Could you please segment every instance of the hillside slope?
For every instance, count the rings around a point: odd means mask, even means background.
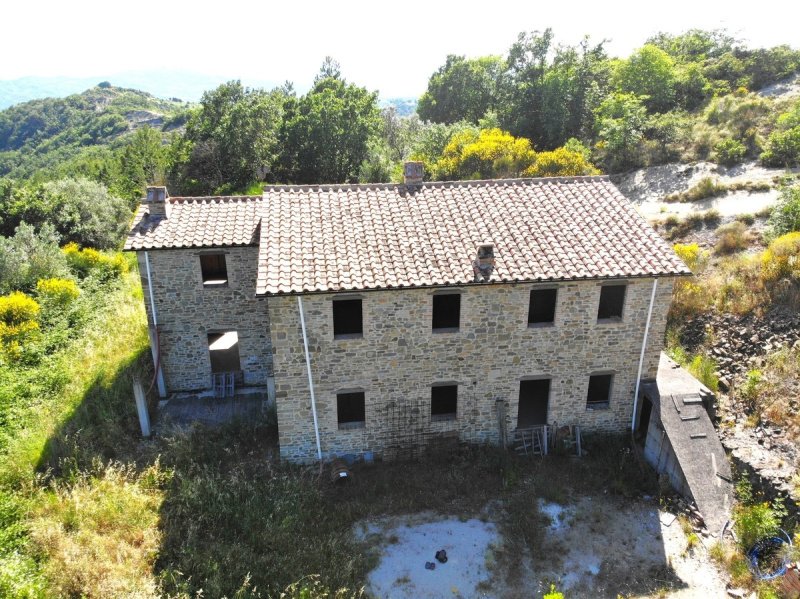
[[[26,179],[40,169],[53,166],[75,157],[90,148],[101,146],[113,146],[134,130],[145,125],[164,130],[179,126],[188,107],[187,103],[160,99],[144,92],[110,86],[96,87],[62,99],[50,98],[25,102],[0,112],[0,175]]]

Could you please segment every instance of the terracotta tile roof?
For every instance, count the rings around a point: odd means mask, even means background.
[[[253,245],[258,242],[259,206],[262,196],[228,196],[226,197],[173,197],[168,199],[169,217],[165,219],[151,216],[147,205],[141,205],[135,217],[133,226],[123,249],[130,250]]]
[[[262,205],[257,294],[273,294],[466,284],[473,282],[473,265],[479,243],[494,242],[496,263],[489,282],[573,280],[690,274],[688,269],[669,246],[636,211],[606,177],[565,178],[429,183],[411,187],[401,184],[321,186],[267,186]]]

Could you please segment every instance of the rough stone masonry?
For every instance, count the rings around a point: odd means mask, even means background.
[[[630,426],[636,377],[653,279],[629,279],[622,320],[615,322],[597,322],[601,281],[568,282],[559,285],[554,326],[530,328],[527,323],[528,297],[533,284],[467,285],[454,290],[461,290],[461,327],[455,332],[432,332],[432,295],[442,290],[422,289],[372,291],[348,295],[363,300],[363,337],[333,339],[332,294],[305,295],[303,299],[322,448],[324,455],[372,452],[379,455],[410,441],[420,443],[445,434],[470,442],[498,442],[498,426],[494,403],[499,399],[507,401],[507,430],[515,429],[521,380],[528,378],[551,378],[548,423],[576,424],[594,431],[623,432]],[[275,376],[281,457],[294,461],[316,460],[316,444],[297,299],[292,295],[268,298]],[[659,279],[642,376],[655,379],[673,285],[671,277]],[[366,419],[362,428],[340,428],[336,419],[337,392],[364,391]],[[439,383],[458,384],[457,418],[438,422],[430,416],[431,386]],[[608,408],[587,408],[586,399],[590,374],[614,373]]]

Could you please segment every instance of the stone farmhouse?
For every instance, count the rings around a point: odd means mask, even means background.
[[[498,443],[506,432],[542,424],[579,425],[585,431],[623,432],[637,426],[634,400],[641,384],[656,379],[673,282],[690,271],[605,176],[453,182],[422,182],[420,165],[410,162],[403,184],[269,186],[257,197],[169,197],[164,187],[148,188],[124,248],[137,252],[160,393],[228,394],[257,388],[268,392],[277,409],[281,457],[298,463],[345,454],[391,456],[444,439]]]

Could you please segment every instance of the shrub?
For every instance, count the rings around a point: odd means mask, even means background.
[[[719,183],[710,177],[704,177],[696,184],[685,192],[667,195],[664,199],[665,202],[693,202],[726,194],[728,189],[725,185]]]
[[[800,185],[795,185],[790,187],[785,187],[781,192],[778,203],[774,206],[769,215],[769,219],[768,223],[770,236],[776,237],[794,231],[800,231]]]
[[[732,138],[728,138],[717,143],[714,147],[714,153],[716,162],[728,166],[732,166],[742,162],[746,154],[747,150],[746,146],[740,141]]]
[[[569,176],[595,175],[600,173],[586,159],[584,154],[579,152],[570,150],[563,147],[551,151],[536,153],[535,162],[522,173],[525,177]]]
[[[800,164],[800,126],[796,126],[785,131],[773,131],[768,138],[765,151],[761,154],[760,158],[763,164],[767,166],[782,167],[788,167]]]
[[[91,248],[80,249],[76,244],[70,243],[63,248],[63,252],[66,257],[68,265],[81,277],[94,275],[101,279],[108,279],[118,276],[127,271],[128,267],[122,255],[118,253],[110,254],[103,253]]]
[[[77,298],[80,293],[79,289],[74,281],[68,279],[54,278],[42,279],[37,282],[37,292],[40,302],[54,306],[64,307]]]
[[[673,246],[674,250],[678,255],[691,270],[694,270],[699,267],[704,256],[702,251],[697,243],[683,244],[678,243]]]
[[[13,236],[9,238],[0,237],[0,291],[32,290],[39,279],[55,277],[66,273],[67,267],[64,256],[58,247],[59,237],[52,225],[46,224],[36,230],[33,226],[23,223],[17,227]]]
[[[747,372],[745,381],[738,390],[737,394],[740,399],[750,406],[753,406],[757,397],[763,378],[763,374],[760,370],[754,369]]]
[[[735,221],[722,226],[718,230],[718,239],[714,249],[717,254],[728,254],[746,249],[748,245],[748,238],[745,225],[741,222]]]
[[[554,584],[551,584],[549,592],[548,592],[543,595],[543,599],[564,599],[564,594],[557,590]]]
[[[782,236],[772,241],[767,249],[761,255],[761,276],[764,281],[774,281],[786,277],[800,277],[800,232],[793,232]]]
[[[716,361],[712,358],[702,355],[696,355],[688,365],[688,369],[691,374],[712,391],[718,393],[718,378],[716,374],[717,368]]]
[[[747,226],[752,226],[755,222],[755,216],[752,214],[741,214],[736,216],[736,221],[740,222]]]
[[[777,534],[781,524],[781,516],[784,512],[782,505],[778,501],[774,507],[765,501],[748,505],[738,505],[734,512],[734,529],[742,549],[749,550],[759,539]]]
[[[710,226],[714,225],[720,221],[721,216],[718,210],[714,209],[709,209],[702,214],[702,220],[705,225]]]
[[[8,295],[0,297],[0,350],[7,361],[16,361],[21,357],[24,346],[39,330],[38,318],[40,310],[39,304],[32,298],[21,292],[13,292]]]

